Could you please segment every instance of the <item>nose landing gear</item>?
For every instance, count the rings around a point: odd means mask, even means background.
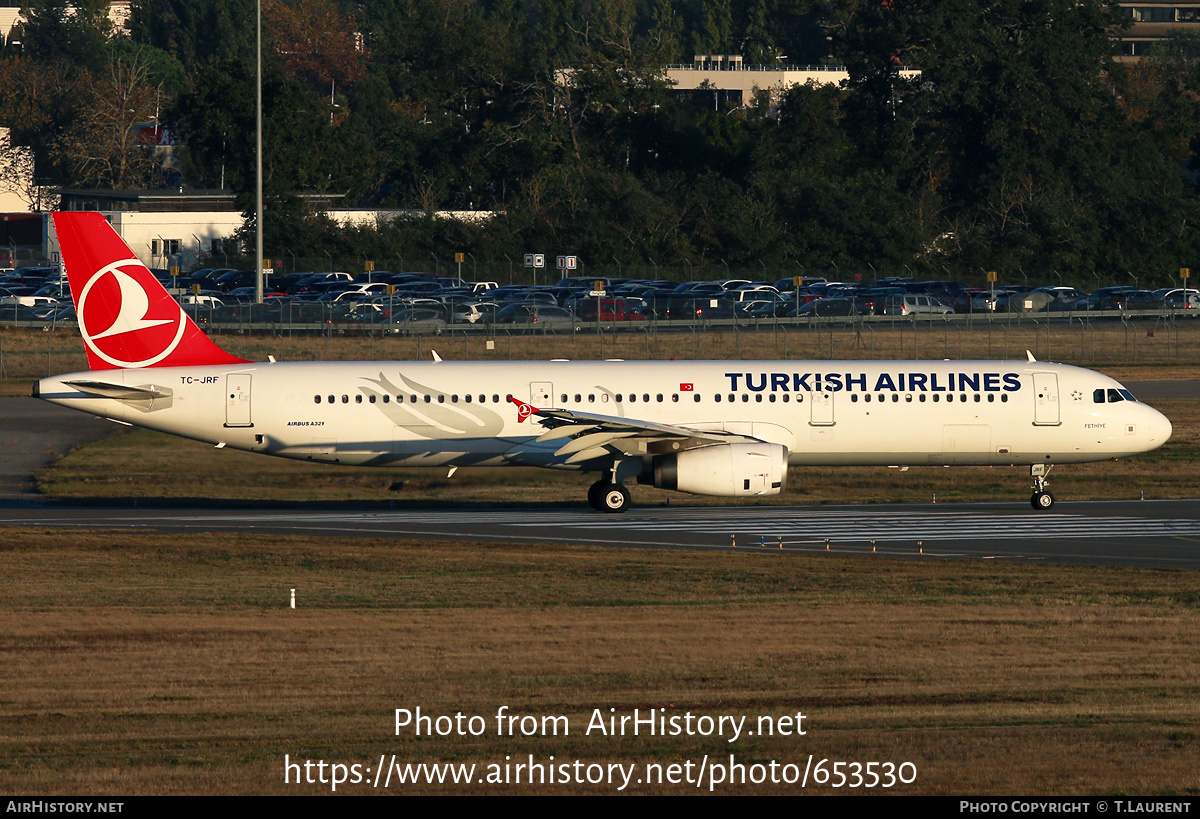
[[[1054,507],[1055,500],[1052,494],[1044,488],[1048,485],[1046,478],[1052,465],[1046,464],[1033,464],[1030,468],[1030,474],[1033,481],[1033,492],[1030,499],[1032,508],[1039,511],[1046,511]]]

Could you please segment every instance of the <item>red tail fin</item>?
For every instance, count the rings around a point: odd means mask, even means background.
[[[221,350],[200,330],[99,213],[81,212],[54,213],[54,224],[91,369],[108,369],[250,363]]]

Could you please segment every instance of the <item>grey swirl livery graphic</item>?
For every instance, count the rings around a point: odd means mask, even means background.
[[[499,437],[504,425],[503,419],[497,412],[478,404],[456,403],[439,403],[437,399],[444,394],[438,390],[414,381],[399,373],[403,388],[393,382],[381,371],[378,378],[363,378],[374,387],[359,387],[365,395],[377,395],[375,407],[395,424],[407,428],[420,437],[442,439]],[[381,399],[385,393],[394,399],[385,404]],[[414,403],[409,399],[413,394],[419,399]],[[424,402],[427,395],[431,397],[429,403]]]

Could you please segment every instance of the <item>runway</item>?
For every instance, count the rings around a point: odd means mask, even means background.
[[[451,541],[470,540],[645,548],[676,548],[842,556],[1042,562],[1200,570],[1200,502],[1191,500],[1074,502],[1042,514],[1014,503],[827,506],[652,507],[617,516],[554,506],[477,507],[441,510],[408,508],[392,510],[171,509],[23,508],[0,510],[0,526],[149,530],[170,533],[220,532],[289,534],[301,536],[398,537]]]

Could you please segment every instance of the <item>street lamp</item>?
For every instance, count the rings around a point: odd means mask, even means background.
[[[261,53],[262,49],[261,0],[257,0],[256,7],[256,227],[255,254],[255,303],[263,303],[263,210],[262,114],[262,64]]]

